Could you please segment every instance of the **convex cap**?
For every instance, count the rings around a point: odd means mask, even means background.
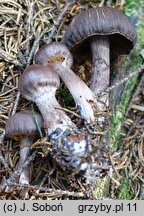
[[[57,42],[52,42],[50,43],[45,45],[40,48],[37,52],[35,56],[35,62],[36,64],[40,64],[51,65],[56,62],[64,62],[65,64],[65,66],[71,67],[72,63],[73,63],[73,59],[72,55],[69,50],[64,44]]]
[[[117,9],[105,6],[104,7],[92,8],[82,12],[75,16],[75,17],[70,24],[65,34],[62,42],[69,48],[70,48],[72,53],[77,57],[82,58],[87,52],[89,58],[90,54],[90,47],[89,43],[92,36],[108,35],[110,39],[110,45],[111,55],[114,55],[116,57],[121,54],[128,54],[135,44],[137,39],[137,34],[135,29],[128,19],[122,12]]]
[[[49,88],[58,88],[60,84],[60,80],[58,76],[53,70],[51,67],[47,67],[43,65],[31,65],[25,69],[23,73],[20,77],[19,79],[19,83],[18,88],[21,93],[26,99],[34,101],[35,99],[36,98],[41,96],[39,95],[42,95],[47,92],[47,88],[49,92]]]
[[[33,115],[31,111],[22,111],[13,115],[12,114],[8,120],[7,120],[5,128],[6,138],[11,138],[17,140],[19,140],[19,137],[33,135],[37,132],[37,128],[35,120]],[[43,126],[43,120],[40,114],[37,113],[36,115],[36,119],[40,128],[44,127]]]

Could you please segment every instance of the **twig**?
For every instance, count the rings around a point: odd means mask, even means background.
[[[62,110],[71,114],[72,114],[78,118],[82,119],[82,117],[76,113],[66,108],[61,107],[59,108],[60,107],[55,107],[55,109],[57,109]]]
[[[40,184],[39,183],[39,188],[41,187],[43,187],[44,183],[48,177],[49,175],[48,171],[44,176]],[[36,195],[37,193],[38,195],[40,190],[38,189],[36,192]]]
[[[101,0],[100,4],[99,2],[99,7],[100,7],[104,6],[105,0]]]
[[[139,73],[143,72],[144,68],[144,65],[141,65],[136,71],[132,72],[127,76],[125,78],[120,80],[116,83],[110,87],[105,90],[105,91],[98,94],[98,96],[100,96],[111,91],[112,90],[116,88],[120,85],[124,83],[134,76],[138,75]]]
[[[114,165],[111,154],[109,153],[108,153],[110,161],[114,171],[115,171],[116,174],[119,180],[121,177]]]
[[[30,51],[27,61],[27,66],[31,65],[30,64],[36,49],[39,43],[39,42],[45,34],[46,33],[50,30],[47,28],[38,36],[37,37],[35,40],[31,49],[31,53]]]
[[[73,0],[70,0],[72,1],[68,1],[66,4],[66,5],[59,15],[59,16],[53,28],[53,29],[46,42],[49,43],[50,43],[56,34],[57,31],[63,19],[63,18],[67,12],[67,10],[77,1]],[[38,45],[40,40],[41,40],[45,33],[46,33],[50,30],[49,29],[45,29],[35,40],[33,44],[32,48],[27,61],[27,65],[29,65],[33,57],[35,51]]]
[[[63,19],[69,8],[74,5],[76,1],[74,0],[69,0],[66,4],[65,6],[59,15],[59,16],[56,22],[50,35],[49,36],[48,41],[47,39],[47,43],[50,43],[55,36],[58,30],[59,26],[60,26]]]
[[[15,102],[14,100],[14,104],[11,115],[14,115],[16,112],[18,104],[20,97],[20,92],[17,92]]]
[[[40,194],[34,193],[35,196],[48,196],[48,195],[50,196],[55,195],[54,193],[58,194],[56,195],[61,195],[61,196],[65,195],[69,196],[82,197],[86,197],[86,194],[82,192],[73,192],[72,190],[72,192],[59,189],[53,189],[45,187],[40,186],[36,186],[24,184],[14,183],[8,183],[8,186],[15,186],[28,188],[34,190],[38,190],[48,192],[46,193],[38,193]]]
[[[10,170],[9,166],[7,162],[3,156],[1,149],[1,146],[3,142],[5,134],[5,130],[0,136],[0,161],[4,166],[6,169]]]
[[[86,128],[90,134],[97,135],[104,135],[106,133],[104,132],[98,131],[94,131],[91,129],[90,129],[88,125],[84,125],[86,126]]]
[[[34,8],[34,4],[33,0],[30,1],[32,2],[28,2],[28,6],[27,4],[28,10],[28,15],[26,27],[27,31],[26,32],[26,38],[28,38],[30,37],[31,29],[32,24],[33,26],[33,16]],[[26,45],[25,44],[26,51],[25,52],[26,56],[28,56],[30,49],[30,40],[28,39]]]
[[[141,87],[144,82],[144,75],[143,75],[138,85],[134,94],[133,95],[129,104],[129,107],[128,108],[125,116],[127,117],[128,114],[131,108],[131,106],[135,98],[140,91]]]
[[[132,109],[138,110],[142,112],[144,112],[144,106],[142,106],[133,104],[129,107]]]
[[[31,156],[29,156],[22,166],[18,169],[12,173],[11,174],[8,180],[4,181],[2,185],[1,183],[0,190],[0,191],[4,189],[2,188],[6,188],[5,187],[10,185],[14,183],[15,179],[18,178],[21,173],[23,169],[24,168],[29,165],[32,160],[34,160],[34,158],[35,158],[37,154],[37,150],[33,152]]]
[[[23,66],[22,65],[18,60],[16,60],[14,56],[12,56],[0,48],[0,57],[5,59],[6,61],[11,62],[15,65]],[[26,38],[28,38],[30,33],[30,29],[32,17],[33,13],[32,14],[33,8],[34,6],[33,1],[32,1],[29,6],[28,11],[29,9],[28,13],[27,28],[26,27],[27,31]],[[15,102],[14,100],[14,104],[11,115],[15,114],[16,112],[20,97],[20,92],[17,92]],[[26,46],[26,52],[29,52],[29,41],[28,39]]]

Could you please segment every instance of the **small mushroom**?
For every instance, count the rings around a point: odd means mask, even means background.
[[[48,134],[51,134],[57,127],[61,129],[62,131],[66,129],[65,128],[73,125],[70,119],[61,109],[61,107],[55,97],[55,93],[60,84],[60,81],[58,75],[54,72],[52,68],[41,65],[31,65],[25,69],[23,74],[20,76],[18,88],[22,95],[27,99],[36,103],[42,115],[45,122],[45,125],[48,130]]]
[[[110,58],[112,60],[122,54],[128,54],[135,44],[137,39],[137,34],[135,29],[126,16],[120,11],[114,8],[105,6],[103,7],[93,8],[83,11],[77,15],[75,17],[70,24],[63,38],[63,42],[70,50],[74,56],[76,60],[82,60],[82,61],[86,58],[92,58],[92,70],[91,83],[90,87],[96,96],[100,93],[104,91],[109,86],[110,66]],[[103,101],[108,100],[108,94]]]
[[[6,138],[10,138],[20,142],[20,152],[19,161],[17,169],[18,170],[23,164],[30,155],[31,150],[31,146],[34,140],[38,137],[38,133],[37,128],[32,112],[28,111],[22,111],[10,116],[10,117],[6,123],[5,130],[5,136]],[[30,169],[28,165],[27,167],[23,168],[23,169],[20,175],[19,182],[20,183],[25,184],[29,184],[30,180]],[[38,125],[42,130],[43,126],[43,120],[40,114],[37,113],[36,115],[36,119],[38,123]],[[27,192],[24,189],[23,194],[24,198],[25,197],[27,196]]]
[[[85,136],[79,131],[75,125],[71,120],[65,113],[61,108],[60,104],[58,102],[55,97],[55,93],[60,84],[59,76],[54,72],[52,68],[42,65],[31,65],[25,69],[19,80],[19,87],[18,85],[19,90],[24,97],[29,100],[35,102],[39,109],[42,115],[45,122],[45,126],[47,129],[48,137],[51,143],[53,144],[51,154],[56,160],[60,166],[64,169],[70,170],[77,168],[80,164],[82,159],[85,155],[87,150],[87,142]]]
[[[98,111],[99,109],[95,96],[85,83],[69,68],[72,66],[73,60],[72,56],[67,47],[64,45],[60,43],[56,42],[51,42],[53,43],[47,44],[39,49],[35,56],[35,63],[38,64],[50,65],[65,83],[72,95],[75,101],[75,102],[79,109],[81,115],[87,123],[93,122],[94,120],[94,111]]]

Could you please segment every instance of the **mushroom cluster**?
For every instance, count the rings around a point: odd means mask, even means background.
[[[82,134],[71,120],[62,109],[55,97],[55,93],[60,84],[59,76],[55,72],[52,67],[47,66],[43,65],[32,65],[27,67],[21,76],[19,80],[19,90],[24,97],[29,100],[35,103],[39,109],[41,113],[45,123],[45,128],[46,128],[49,141],[53,144],[51,153],[53,157],[63,169],[70,171],[76,168],[81,165],[81,160],[85,155],[87,151],[87,143],[85,135]]]
[[[50,65],[53,69],[56,72],[66,85],[71,93],[79,110],[81,115],[86,122],[90,123],[94,121],[94,112],[99,110],[99,107],[95,97],[93,93],[88,87],[71,69],[71,68],[73,61],[72,55],[66,46],[62,44],[57,42],[52,42],[54,43],[47,44],[39,49],[35,56],[35,63],[37,64]]]
[[[86,135],[76,125],[71,119],[63,110],[56,98],[56,91],[60,85],[60,78],[65,84],[73,97],[80,114],[83,119],[85,124],[95,122],[95,113],[103,108],[103,104],[108,103],[108,94],[101,102],[97,102],[98,94],[105,90],[109,86],[110,72],[110,60],[123,53],[128,54],[135,44],[137,37],[135,29],[126,16],[120,11],[116,9],[108,7],[103,7],[99,8],[92,8],[78,14],[71,22],[63,38],[62,42],[52,42],[40,48],[35,55],[35,64],[28,66],[19,78],[18,88],[22,96],[36,104],[41,114],[36,114],[38,123],[41,129],[45,125],[47,138],[52,144],[50,153],[55,161],[66,171],[71,172],[77,169],[84,172],[88,167],[88,163],[85,159],[88,152],[88,143]],[[36,138],[38,134],[36,125],[32,113],[28,111],[23,111],[11,116],[6,125],[6,137],[18,140],[20,141],[20,158],[18,166],[19,168],[30,154],[30,146]],[[73,63],[73,57],[80,62],[87,58],[92,58],[92,72],[90,88],[72,71],[71,67]],[[20,176],[19,182],[29,184],[30,180],[29,167],[25,167]]]

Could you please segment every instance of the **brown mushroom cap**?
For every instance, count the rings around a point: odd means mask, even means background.
[[[90,57],[91,57],[90,46],[90,40],[92,36],[108,35],[110,39],[110,43],[111,57],[114,56],[116,57],[121,54],[128,54],[135,44],[137,39],[137,34],[135,29],[126,16],[120,11],[114,8],[103,6],[105,7],[91,8],[78,14],[72,21],[68,27],[68,28],[65,34],[62,42],[70,49],[73,54],[75,54],[75,58],[81,58],[81,60],[83,56]]]
[[[37,130],[37,128],[34,117],[33,116],[31,111],[22,111],[13,115],[7,120],[5,128],[5,134],[6,138],[11,138],[17,140],[21,137],[26,136],[32,135],[36,134]],[[37,113],[36,115],[36,119],[40,128],[44,127],[43,126],[43,120],[40,114]]]
[[[29,100],[34,101],[35,101],[35,98],[39,97],[39,96],[47,93],[48,87],[51,87],[51,92],[53,86],[54,91],[58,88],[60,84],[60,80],[58,76],[53,70],[52,68],[44,66],[45,65],[31,65],[25,69],[23,73],[20,77],[19,80],[19,84],[18,86],[19,90],[24,97]]]
[[[52,65],[52,63],[57,62],[65,62],[66,66],[71,67],[72,63],[73,63],[73,59],[72,55],[68,49],[64,44],[57,42],[52,42],[50,43],[45,45],[40,48],[37,52],[35,56],[35,63],[38,64]]]

